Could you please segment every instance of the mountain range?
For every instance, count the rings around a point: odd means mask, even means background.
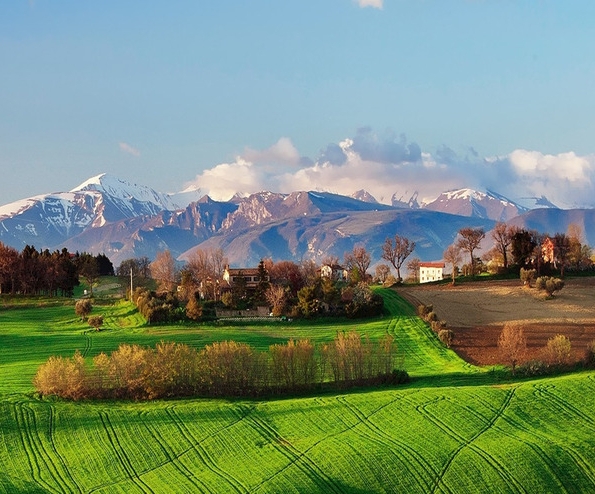
[[[577,224],[585,231],[587,243],[595,246],[595,209],[561,210],[542,197],[536,201],[537,207],[522,206],[495,192],[466,189],[445,192],[431,202],[419,205],[416,194],[405,200],[393,197],[391,205],[381,204],[365,190],[356,191],[352,197],[317,191],[298,191],[287,194],[262,192],[243,197],[237,195],[229,201],[215,201],[206,196],[188,204],[182,202],[185,196],[163,194],[141,185],[134,185],[103,173],[90,179],[71,191],[35,196],[0,207],[0,241],[21,250],[25,245],[52,250],[66,247],[72,252],[104,253],[117,265],[125,259],[142,256],[153,258],[160,251],[168,249],[177,259],[187,260],[197,248],[222,248],[233,266],[254,266],[262,258],[270,257],[276,260],[322,259],[333,255],[340,259],[356,245],[364,245],[372,255],[373,262],[380,261],[383,240],[398,234],[416,242],[415,256],[423,260],[438,260],[447,246],[453,242],[459,229],[465,227],[481,227],[489,232],[498,220],[548,233],[565,232],[571,222]]]

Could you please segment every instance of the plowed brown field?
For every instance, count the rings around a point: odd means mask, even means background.
[[[439,319],[447,322],[447,327],[455,332],[454,350],[469,362],[482,365],[501,363],[498,352],[497,339],[505,323],[510,322],[521,324],[524,330],[528,346],[527,359],[538,359],[549,338],[558,334],[564,334],[571,340],[573,356],[576,360],[583,358],[587,345],[595,339],[595,278],[565,279],[566,286],[552,299],[546,300],[544,294],[532,288],[522,286],[520,281],[483,281],[454,285],[418,285],[398,288],[397,292],[416,306],[420,304],[432,304]]]

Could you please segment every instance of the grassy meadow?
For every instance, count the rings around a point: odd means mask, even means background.
[[[408,305],[392,291],[383,291],[389,315],[377,320],[270,323],[266,324],[147,326],[128,302],[96,303],[93,314],[104,314],[104,331],[94,332],[74,315],[74,302],[0,298],[0,492],[239,492],[451,492],[595,492],[595,372],[586,372],[533,380],[511,381],[498,370],[477,368],[466,363],[444,347]],[[36,396],[31,382],[39,365],[52,355],[71,356],[77,349],[87,357],[116,349],[121,342],[153,345],[161,340],[182,342],[198,347],[219,340],[237,340],[261,349],[291,338],[310,338],[317,342],[333,340],[337,330],[355,329],[376,339],[388,332],[394,335],[411,383],[404,386],[269,401],[190,399],[147,402],[69,402]]]

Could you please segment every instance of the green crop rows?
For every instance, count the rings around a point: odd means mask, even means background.
[[[73,305],[26,306],[0,304],[0,492],[239,492],[425,492],[595,492],[595,373],[585,372],[545,379],[518,381],[502,380],[500,373],[470,366],[439,344],[438,340],[394,292],[383,292],[392,317],[366,322],[236,326],[146,327],[127,303],[95,308],[106,317],[105,331],[95,333],[75,318]],[[395,336],[413,382],[405,386],[348,393],[264,401],[191,399],[149,402],[68,402],[35,396],[31,382],[38,365],[54,354],[71,356],[76,349],[88,356],[115,349],[122,342],[152,345],[161,340],[175,340],[199,347],[219,339],[236,339],[260,348],[292,338],[309,337],[317,341],[332,340],[337,329],[355,329],[376,338],[388,331]]]

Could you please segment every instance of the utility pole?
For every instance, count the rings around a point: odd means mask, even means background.
[[[130,300],[132,303],[133,297],[133,269],[131,266],[130,271]]]

